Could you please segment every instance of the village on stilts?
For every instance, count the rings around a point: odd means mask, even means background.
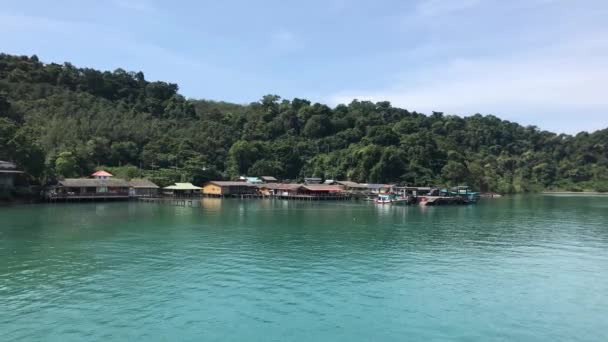
[[[147,179],[134,179],[128,180],[117,178],[103,170],[98,170],[88,178],[66,178],[45,189],[44,196],[47,201],[54,202],[62,201],[137,200],[148,202],[170,203],[180,205],[191,205],[199,198],[205,197],[251,199],[273,199],[303,201],[311,201],[330,200],[334,201],[351,200],[372,201],[381,205],[422,205],[426,206],[454,204],[475,204],[479,199],[481,194],[471,191],[468,186],[447,187],[415,186],[392,184],[377,184],[316,178],[304,178],[302,182],[280,181],[273,176],[250,177],[241,177],[237,180],[227,181],[209,181],[199,186],[189,183],[178,182],[162,188]]]

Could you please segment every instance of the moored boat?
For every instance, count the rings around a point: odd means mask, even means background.
[[[378,204],[419,204],[423,206],[430,206],[452,204],[474,204],[479,200],[480,196],[478,192],[472,192],[468,186],[460,186],[449,189],[447,188],[415,187],[407,187],[395,187],[393,192],[379,194],[374,201]]]
[[[406,196],[398,196],[394,194],[382,194],[377,196],[379,197],[374,201],[378,204],[409,204],[410,202],[410,198]]]

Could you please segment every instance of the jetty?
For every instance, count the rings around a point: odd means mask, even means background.
[[[194,198],[192,197],[188,198],[158,197],[139,197],[138,200],[142,202],[149,203],[161,204],[177,206],[192,207],[200,206],[201,198]]]
[[[243,176],[234,181],[209,181],[200,186],[185,182],[180,182],[161,188],[149,180],[143,179],[133,179],[129,181],[118,178],[103,170],[98,170],[88,178],[68,178],[59,180],[56,185],[48,187],[45,196],[48,201],[88,201],[137,200],[147,203],[158,203],[183,206],[198,206],[202,198],[275,199],[279,200],[310,201],[370,200],[379,204],[424,205],[473,204],[480,198],[479,193],[473,192],[466,186],[442,188],[411,186],[400,186],[392,184],[357,183],[352,181],[328,180],[312,177],[305,177],[303,183],[281,182],[272,176],[250,177]]]
[[[115,177],[111,174],[103,170],[99,170],[92,174],[90,178],[69,178],[61,179],[54,185],[47,187],[44,193],[44,197],[48,202],[69,201],[95,201],[126,200],[143,197],[152,197],[157,196],[159,187],[151,181],[144,179],[133,179],[129,181]]]

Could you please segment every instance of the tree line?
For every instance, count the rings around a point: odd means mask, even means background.
[[[214,101],[187,99],[179,94],[177,84],[147,81],[142,72],[130,72],[120,69],[111,72],[77,67],[70,64],[41,63],[37,57],[0,54],[0,159],[14,161],[26,171],[34,184],[46,184],[59,178],[88,175],[97,168],[103,167],[124,178],[147,177],[163,186],[180,180],[199,184],[210,179],[229,179],[241,175],[272,175],[282,179],[295,180],[313,176],[328,179],[348,179],[356,182],[448,185],[467,184],[479,190],[506,193],[531,192],[549,189],[608,191],[608,129],[574,135],[558,134],[480,114],[464,117],[436,112],[426,115],[391,106],[389,102],[354,101],[334,107],[297,98],[290,100],[268,94],[258,101],[245,105]]]

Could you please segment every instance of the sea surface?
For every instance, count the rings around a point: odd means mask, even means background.
[[[297,202],[274,200],[203,200],[199,206],[188,207],[130,202],[26,205],[0,208],[0,341],[452,341],[608,341],[608,196],[544,196],[540,195],[486,199],[473,206],[418,207],[381,206],[366,202]]]

